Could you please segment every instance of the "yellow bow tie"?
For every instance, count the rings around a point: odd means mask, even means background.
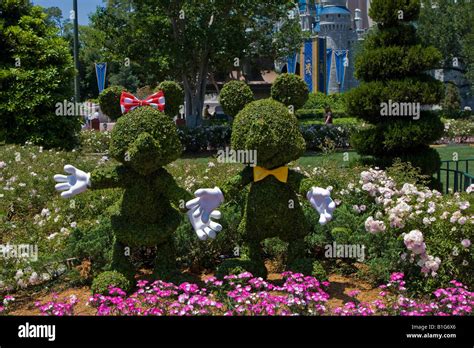
[[[269,170],[268,169],[261,167],[257,166],[253,168],[253,172],[254,182],[257,182],[262,180],[268,176],[268,175],[272,175],[278,180],[281,182],[286,183],[288,178],[288,167],[284,166],[276,168],[277,169]]]

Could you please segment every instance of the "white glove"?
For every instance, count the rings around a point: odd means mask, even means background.
[[[55,185],[56,190],[61,191],[65,191],[61,193],[61,198],[69,198],[74,196],[85,191],[90,185],[90,174],[78,169],[71,165],[65,165],[63,170],[67,173],[72,174],[68,176],[57,174],[54,176],[54,180],[59,183]]]
[[[219,188],[216,187],[212,189],[200,189],[194,192],[196,197],[186,203],[186,208],[194,210],[193,217],[201,217],[203,222],[208,223],[211,212],[215,210],[224,200],[223,194]]]
[[[221,191],[217,186],[213,189],[200,189],[195,192],[196,198],[186,202],[186,206],[189,210],[187,214],[190,221],[199,238],[204,241],[208,238],[212,239],[216,237],[216,232],[219,232],[222,228],[222,226],[210,220],[211,217],[217,219],[221,218],[221,213],[215,209],[225,200]]]
[[[332,219],[332,214],[336,207],[335,202],[331,199],[329,190],[318,187],[314,187],[309,191],[307,193],[307,198],[310,202],[313,207],[320,215],[319,224],[324,225]]]
[[[193,208],[187,212],[188,217],[199,239],[203,241],[209,239],[215,239],[217,235],[217,232],[221,232],[223,226],[211,220],[211,218],[217,219],[221,219],[221,214],[218,210],[211,211],[210,218],[207,223],[204,223],[200,217],[202,216],[194,217],[194,215],[196,208]]]

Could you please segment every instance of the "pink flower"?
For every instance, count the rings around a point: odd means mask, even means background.
[[[469,239],[465,239],[461,241],[462,246],[466,248],[469,248],[471,245],[471,241]]]

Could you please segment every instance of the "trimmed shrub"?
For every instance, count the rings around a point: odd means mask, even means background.
[[[120,98],[122,91],[126,91],[124,87],[120,86],[110,86],[102,91],[99,96],[99,102],[101,111],[113,120],[117,120],[118,118],[122,116],[122,113],[120,105]]]
[[[325,106],[326,107],[330,106],[333,112],[341,112],[345,111],[346,104],[345,103],[345,94],[338,93],[327,95],[321,92],[315,93],[310,93],[307,100],[301,109],[319,109],[324,110]]]
[[[165,108],[165,114],[171,117],[175,116],[179,113],[180,107],[184,102],[184,92],[180,85],[173,81],[163,81],[156,87],[154,91],[156,92],[160,90],[164,92],[166,105]]]
[[[359,154],[376,157],[369,160],[384,166],[390,166],[395,158],[400,158],[420,167],[424,174],[429,175],[437,171],[440,164],[439,158],[427,146],[440,138],[443,132],[443,126],[438,114],[420,110],[420,115],[382,115],[382,107],[396,104],[400,108],[410,105],[431,105],[440,103],[444,92],[442,83],[424,72],[436,68],[442,57],[438,50],[433,47],[423,47],[417,44],[416,30],[411,22],[417,19],[420,9],[420,0],[374,0],[371,4],[370,15],[377,23],[377,28],[356,58],[355,69],[357,77],[362,81],[359,87],[347,92],[347,109],[353,115],[372,124],[373,127],[362,130],[352,137],[352,144]],[[383,39],[391,37],[391,45],[383,44]],[[403,33],[407,33],[409,38],[405,39]]]
[[[247,84],[241,81],[230,81],[224,85],[219,95],[219,102],[221,105],[225,114],[229,116],[234,117],[248,104],[254,100],[253,93],[250,88]]]
[[[272,99],[280,102],[287,106],[292,106],[295,111],[303,107],[308,99],[309,93],[308,87],[302,78],[297,75],[293,74],[281,74],[274,82],[271,88],[271,95]]]
[[[131,289],[131,285],[129,281],[120,273],[115,271],[108,271],[102,273],[95,278],[92,284],[91,289],[93,294],[109,295],[109,287],[116,287],[121,289],[125,291],[129,291]]]

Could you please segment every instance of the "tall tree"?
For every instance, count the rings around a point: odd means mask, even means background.
[[[357,55],[355,64],[356,76],[361,82],[360,86],[348,92],[347,100],[350,113],[370,123],[371,127],[362,131],[353,137],[352,144],[362,156],[372,156],[368,159],[380,166],[390,166],[396,157],[420,167],[424,174],[429,175],[437,171],[440,165],[440,158],[436,151],[427,146],[442,135],[443,125],[436,113],[420,110],[421,106],[438,104],[443,96],[443,84],[425,73],[440,64],[441,53],[433,47],[425,47],[421,44],[413,23],[418,18],[420,7],[419,0],[373,0],[371,4],[370,15],[377,23],[377,28],[366,38],[361,52]]]
[[[0,52],[0,123],[0,139],[13,143],[22,143],[29,141],[49,147],[72,147],[76,139],[75,135],[80,128],[80,122],[78,118],[64,114],[56,115],[56,103],[69,100],[72,95],[72,79],[74,72],[71,55],[68,49],[66,41],[58,35],[57,28],[47,20],[47,16],[40,7],[32,6],[29,1],[21,0],[0,1]]]
[[[423,43],[436,47],[442,53],[442,67],[445,68],[457,69],[465,73],[474,92],[474,59],[473,55],[474,49],[474,15],[474,1],[468,0],[423,0],[418,23],[418,32]]]
[[[148,73],[153,74],[157,72],[166,74],[182,83],[185,94],[188,124],[194,126],[200,124],[205,93],[209,75],[223,71],[241,70],[244,62],[256,62],[256,57],[274,59],[285,56],[289,51],[294,51],[301,45],[302,37],[301,30],[295,24],[299,19],[288,19],[288,10],[294,7],[294,2],[287,0],[139,0],[124,1],[117,0],[95,16],[94,25],[107,31],[111,40],[106,46],[110,53],[117,57],[135,59],[142,65],[149,65]],[[275,25],[281,22],[292,22],[294,26],[286,25],[289,36],[275,35]],[[113,14],[118,11],[122,17]],[[128,4],[128,10],[123,11]]]

